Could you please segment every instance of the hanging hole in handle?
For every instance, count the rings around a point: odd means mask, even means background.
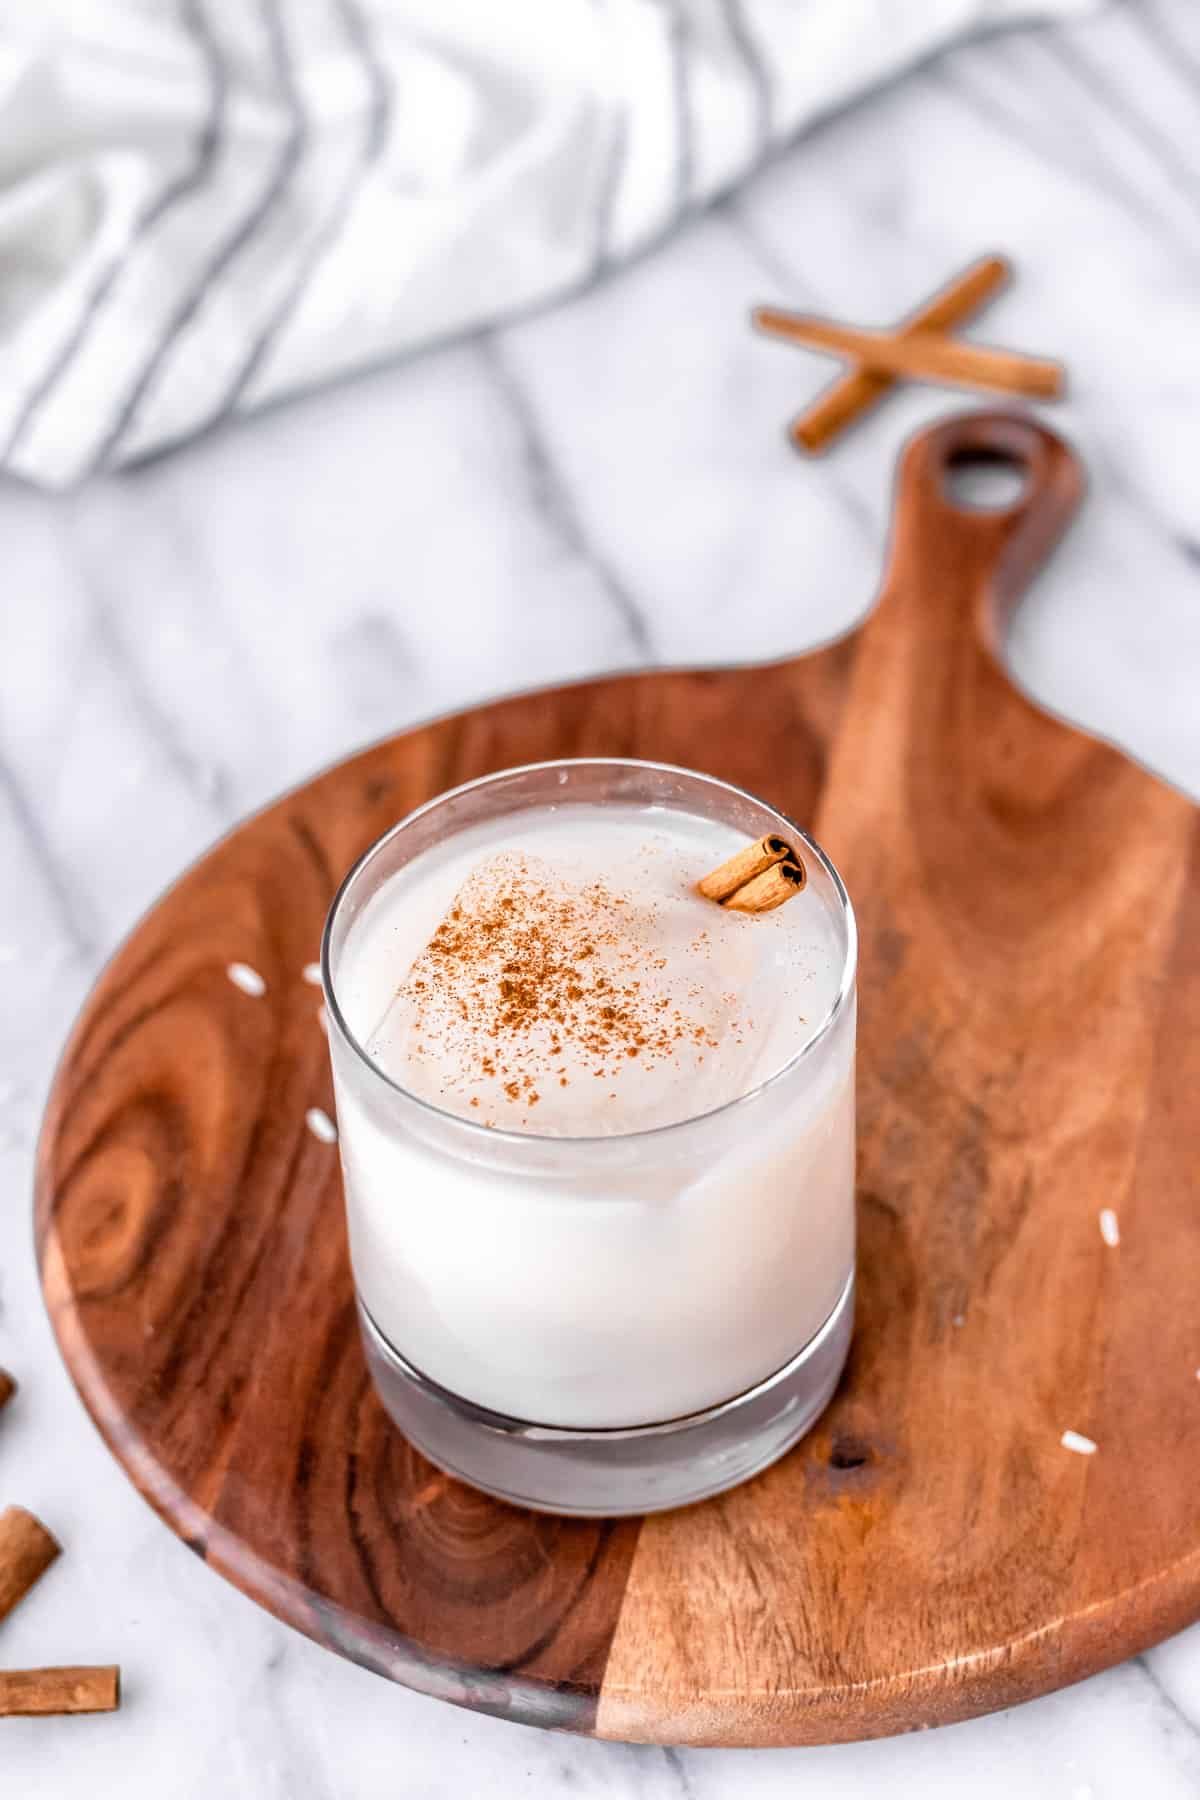
[[[1030,484],[1031,470],[1027,461],[1015,452],[962,447],[951,452],[945,462],[943,472],[943,491],[948,502],[959,510],[970,513],[999,515],[1013,510],[1025,497]]]

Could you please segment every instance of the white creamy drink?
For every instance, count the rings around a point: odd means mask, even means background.
[[[335,1086],[356,1287],[377,1328],[413,1367],[456,1395],[513,1418],[583,1429],[640,1425],[685,1416],[731,1398],[781,1368],[821,1329],[844,1291],[853,1264],[853,1002],[836,1007],[847,949],[828,899],[809,886],[776,911],[748,917],[698,895],[694,883],[747,841],[729,825],[672,807],[566,801],[476,822],[421,851],[382,883],[349,927],[333,983],[336,1003],[359,1049],[333,1038]],[[410,1098],[401,1117],[354,1078],[363,1055]],[[779,1076],[819,1034],[805,1081]]]

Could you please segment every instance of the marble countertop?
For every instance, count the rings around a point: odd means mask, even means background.
[[[0,1723],[0,1791],[15,1796],[251,1794],[260,1800],[571,1793],[648,1800],[810,1793],[1041,1797],[1192,1796],[1200,1789],[1200,1627],[1075,1689],[973,1724],[860,1747],[758,1753],[640,1749],[557,1737],[456,1710],[393,1687],[306,1642],[203,1568],[140,1501],[86,1419],[55,1351],[36,1285],[28,1222],[34,1133],[57,1049],[101,961],[178,870],[251,808],[370,738],[487,695],[622,666],[755,660],[810,645],[845,628],[868,608],[881,561],[894,456],[913,427],[958,402],[942,394],[906,392],[822,463],[801,463],[782,441],[786,419],[828,376],[828,364],[750,334],[747,306],[769,300],[882,323],[984,249],[1011,253],[1020,279],[989,315],[984,336],[1069,360],[1073,399],[1052,416],[1087,455],[1094,485],[1084,516],[1015,621],[1010,660],[1034,696],[1120,742],[1184,789],[1200,795],[1200,343],[1194,302],[1200,257],[1200,15],[1188,0],[1152,0],[1057,28],[1032,28],[953,52],[821,127],[742,191],[628,271],[557,310],[320,394],[63,498],[0,487],[4,652],[0,660],[0,1176],[0,1360],[23,1384],[0,1425],[0,1498],[27,1503],[59,1533],[68,1553],[3,1627],[5,1665],[119,1660],[126,1694],[116,1717]]]

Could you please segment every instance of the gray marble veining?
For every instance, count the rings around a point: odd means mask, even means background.
[[[1200,1791],[1200,1628],[1088,1683],[1005,1715],[903,1740],[805,1752],[674,1752],[560,1739],[421,1700],[315,1649],[202,1568],[140,1502],[84,1417],[50,1340],[28,1247],[31,1149],[46,1082],[73,1013],[106,954],[172,877],[243,813],[370,738],[486,695],[634,664],[745,661],[801,649],[846,628],[868,607],[881,564],[895,451],[911,428],[962,400],[908,389],[821,463],[800,463],[783,444],[785,421],[828,379],[830,365],[749,333],[747,307],[768,299],[883,323],[983,249],[1006,249],[1020,274],[976,334],[1069,360],[1072,398],[1052,416],[1087,455],[1093,492],[1078,526],[1017,618],[1009,648],[1014,671],[1036,697],[1120,742],[1179,786],[1200,795],[1200,348],[1195,299],[1200,257],[1200,12],[1186,0],[1148,0],[957,50],[825,124],[666,246],[558,310],[353,381],[61,499],[0,488],[4,565],[0,685],[0,1358],[23,1382],[0,1430],[0,1493],[34,1507],[62,1537],[68,1553],[3,1628],[7,1664],[119,1659],[126,1673],[126,1702],[116,1718],[0,1723],[0,1793],[304,1800],[571,1794],[638,1800],[801,1800],[808,1794],[1104,1800],[1184,1800]]]

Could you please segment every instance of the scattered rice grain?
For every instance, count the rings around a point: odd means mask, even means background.
[[[1099,1215],[1099,1226],[1102,1238],[1107,1246],[1114,1247],[1119,1246],[1120,1240],[1119,1224],[1115,1211],[1110,1208],[1103,1208]]]
[[[241,962],[232,962],[227,968],[226,972],[230,981],[243,992],[253,997],[261,997],[267,992],[267,985],[261,974],[251,966]]]
[[[1083,1455],[1091,1455],[1095,1453],[1098,1447],[1095,1441],[1086,1436],[1071,1429],[1067,1429],[1062,1433],[1060,1441],[1063,1448],[1070,1450]]]
[[[321,967],[318,961],[306,964],[302,972],[303,980],[312,985],[318,987],[322,985]]]
[[[336,1143],[338,1136],[336,1125],[320,1107],[310,1107],[306,1114],[306,1123],[312,1134],[320,1141],[327,1144]]]

